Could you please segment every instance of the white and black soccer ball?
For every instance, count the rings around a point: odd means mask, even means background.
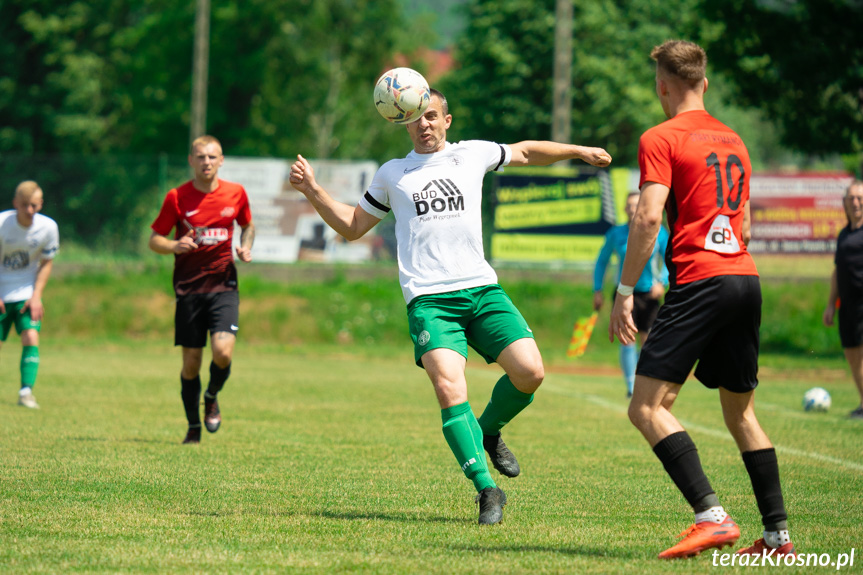
[[[431,96],[428,83],[420,73],[410,68],[400,67],[385,72],[377,81],[374,90],[374,101],[376,109],[387,120],[396,124],[407,124],[418,120],[429,106]]]
[[[805,411],[816,412],[825,412],[829,410],[832,402],[830,394],[826,389],[819,387],[815,387],[810,389],[804,394],[803,405]]]

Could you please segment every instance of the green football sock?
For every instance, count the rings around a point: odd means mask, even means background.
[[[478,420],[479,425],[484,435],[497,435],[504,426],[533,401],[534,395],[519,391],[512,383],[508,375],[504,375],[499,379],[494,388],[489,402],[484,411]]]
[[[468,402],[448,408],[442,409],[443,434],[459,465],[468,479],[472,481],[478,492],[487,487],[497,487],[489,472],[481,441],[481,431]]]
[[[31,387],[35,384],[39,365],[39,352],[37,346],[23,346],[20,365],[21,383],[21,387]]]

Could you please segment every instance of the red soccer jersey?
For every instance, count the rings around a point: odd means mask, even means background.
[[[734,131],[702,110],[683,112],[644,133],[640,141],[638,158],[641,174],[639,188],[646,182],[653,182],[670,187],[670,192],[665,206],[670,232],[666,259],[671,285],[682,284],[720,275],[758,275],[755,264],[742,239],[744,208],[749,199],[749,181],[752,171],[749,154],[741,139]]]
[[[242,228],[252,221],[248,198],[244,188],[238,184],[220,180],[217,189],[209,193],[204,193],[196,189],[191,181],[177,188],[170,190],[166,196],[159,214],[151,227],[154,232],[167,237],[172,228],[176,228],[174,239],[179,239],[190,230],[194,230],[194,238],[198,248],[186,254],[176,255],[173,281],[176,295],[184,295],[192,293],[211,293],[237,290],[237,274],[233,259],[232,242],[235,220]]]

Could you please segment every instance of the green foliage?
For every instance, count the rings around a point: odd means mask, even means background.
[[[407,329],[406,309],[394,268],[381,268],[363,279],[349,279],[346,273],[336,273],[331,279],[305,278],[302,268],[286,268],[283,275],[289,280],[267,279],[255,266],[240,266],[242,340],[257,345],[313,346],[320,345],[347,345],[370,350],[382,346],[410,355],[411,345]],[[171,258],[157,257],[144,268],[121,263],[106,267],[83,265],[80,272],[67,272],[58,264],[58,278],[52,279],[46,292],[46,304],[51,314],[45,326],[45,335],[61,339],[87,337],[121,340],[129,336],[145,339],[163,339],[173,331],[173,295],[171,289]],[[826,279],[818,284],[809,280],[762,280],[763,310],[761,337],[762,352],[775,364],[801,359],[805,361],[842,361],[843,357],[836,330],[824,327],[820,321],[829,286]],[[542,353],[549,364],[569,363],[565,355],[575,320],[589,315],[592,310],[592,287],[587,276],[563,272],[548,276],[502,271],[500,281],[533,330]],[[576,365],[617,365],[617,344],[607,342],[609,306],[602,310],[586,354]]]
[[[450,97],[455,117],[452,139],[483,138],[504,141],[550,137],[554,0],[446,0],[433,7],[394,0],[286,0],[279,2],[226,0],[211,7],[208,131],[221,138],[229,155],[370,158],[381,162],[406,151],[404,130],[379,120],[370,102],[371,82],[401,54],[423,72],[418,52],[456,34],[456,70],[439,83]],[[863,12],[860,3],[842,0],[786,2],[686,0],[658,3],[647,0],[576,2],[573,73],[573,140],[608,147],[619,165],[633,165],[639,134],[664,118],[653,94],[653,68],[647,56],[651,47],[672,36],[705,42],[714,67],[739,85],[739,103],[755,107],[783,125],[783,142],[807,153],[848,152],[861,150],[860,45],[855,36]],[[115,0],[7,0],[0,6],[0,152],[20,154],[49,153],[187,153],[195,3]],[[755,125],[747,139],[755,161],[773,165],[779,154],[775,136],[757,114],[736,112],[734,93],[722,91],[710,105],[739,121],[730,123],[740,130]]]
[[[231,376],[219,398],[224,422],[217,434],[205,434],[199,446],[179,445],[186,429],[179,394],[180,351],[136,342],[133,346],[95,345],[83,339],[61,346],[45,340],[36,392],[41,410],[16,408],[12,361],[4,362],[0,472],[0,563],[5,573],[396,573],[630,573],[657,574],[749,573],[751,569],[712,566],[712,553],[673,563],[657,561],[656,553],[676,542],[675,535],[691,522],[692,514],[648,446],[627,420],[623,385],[616,375],[549,372],[532,405],[506,427],[505,438],[521,462],[522,475],[513,481],[492,473],[509,497],[502,524],[488,528],[477,527],[474,492],[440,435],[440,412],[425,374],[406,356],[370,357],[365,348],[323,347],[304,355],[292,350],[265,351],[239,340]],[[799,402],[812,381],[803,377],[770,379],[758,391],[755,410],[777,448],[792,539],[801,553],[860,553],[860,423],[843,417],[857,401],[853,386],[826,373],[816,379],[833,393],[834,409],[826,414],[804,414]],[[722,419],[716,394],[693,383],[685,385],[674,410],[697,443],[701,460],[717,494],[742,529],[740,547],[760,537],[762,528],[748,477]],[[472,363],[468,367],[469,395],[474,411],[482,410],[501,371]],[[798,567],[789,572],[823,572]]]
[[[842,357],[842,351],[838,339],[836,328],[830,329],[825,327],[822,322],[823,311],[829,295],[829,281],[812,284],[808,282],[802,284],[785,282],[779,283],[766,282],[761,285],[764,301],[761,333],[762,341],[762,351],[769,353],[779,353],[804,357]]]
[[[170,9],[163,0],[148,0],[133,7],[127,2],[101,0],[64,2],[11,0],[0,5],[0,49],[8,55],[1,63],[4,97],[0,98],[0,151],[32,153],[82,152],[89,153],[122,150],[134,153],[164,151],[163,139],[178,138],[184,148],[188,133],[178,121],[179,111],[187,109],[189,89],[191,30],[183,26],[183,15],[191,22],[193,5]],[[175,90],[183,94],[183,107],[171,106],[178,101],[168,95]],[[147,150],[136,147],[147,134],[154,138]],[[153,114],[154,105],[159,107],[159,114]]]
[[[104,0],[63,2],[11,0],[0,4],[0,139],[0,151],[21,153],[104,152],[187,154],[195,3],[173,3],[162,0]],[[378,118],[371,99],[372,83],[398,52],[410,52],[433,36],[421,19],[414,22],[409,35],[397,0],[289,0],[282,2],[232,0],[213,4],[211,8],[208,131],[221,139],[227,154],[239,155],[293,157],[298,152],[313,158],[379,158],[397,149],[404,154],[404,133]]]
[[[146,248],[146,239],[150,234],[149,226],[156,215],[169,185],[174,185],[188,177],[188,167],[185,157],[151,156],[83,155],[20,155],[0,154],[0,203],[10,206],[15,188],[20,181],[32,179],[38,182],[44,191],[45,201],[43,213],[58,221],[61,237],[61,251],[67,242],[79,243],[97,251],[106,250],[122,253],[137,253]]]
[[[402,18],[399,3],[394,0],[375,1],[329,0],[325,2],[298,2],[296,9],[304,13],[301,19],[291,17],[291,10],[264,1],[260,4],[272,7],[265,18],[278,25],[275,31],[257,36],[259,55],[255,61],[240,65],[237,74],[244,75],[249,67],[261,75],[260,83],[250,85],[255,94],[249,103],[249,127],[238,126],[231,141],[237,141],[236,154],[293,157],[299,152],[311,158],[383,158],[396,148],[404,156],[406,144],[405,131],[382,121],[373,106],[372,89],[375,81],[407,39],[401,36]],[[236,126],[235,109],[227,103],[218,108],[226,112],[225,123]],[[225,55],[225,59],[236,59],[230,49]],[[422,39],[425,32],[419,29],[414,32]]]
[[[779,134],[766,119],[767,102],[784,96],[769,85],[750,89],[757,96],[740,102],[725,76],[739,80],[734,57],[723,59],[723,51],[764,34],[772,25],[767,21],[751,27],[746,15],[727,13],[724,2],[707,3],[703,0],[677,0],[659,3],[650,0],[604,1],[574,3],[574,47],[572,77],[572,142],[605,147],[612,153],[616,165],[635,165],[639,136],[648,128],[666,119],[654,94],[654,66],[648,55],[653,47],[672,37],[707,42],[712,64],[708,72],[714,82],[706,100],[711,113],[740,132],[749,147],[754,165],[760,169],[806,160],[790,156],[779,144]],[[438,83],[448,96],[454,119],[451,140],[481,138],[505,142],[551,138],[555,0],[504,1],[472,0],[467,3],[468,25],[455,44],[456,70]],[[799,55],[793,44],[782,54],[791,67]],[[798,37],[792,26],[783,33],[788,42],[793,43]],[[828,139],[830,131],[823,120],[809,120],[822,126],[822,139]],[[805,151],[811,149],[785,139],[785,143]],[[714,8],[707,19],[702,13],[708,3]],[[745,21],[746,34],[738,32],[738,22]],[[853,130],[838,122],[832,130]],[[713,67],[715,49],[717,65]]]
[[[455,58],[459,65],[457,71],[439,82],[439,86],[448,97],[451,112],[454,118],[449,139],[453,141],[478,138],[499,141],[518,141],[524,139],[548,139],[551,111],[551,79],[553,40],[553,14],[547,1],[536,0],[524,1],[506,0],[502,2],[477,0],[468,3],[468,26],[455,45]]]
[[[451,46],[457,36],[463,31],[466,21],[464,14],[464,7],[468,0],[439,0],[432,3],[425,0],[401,0],[407,21],[413,24],[417,18],[430,18],[431,26],[437,37],[432,44],[435,49],[446,50]]]
[[[698,18],[697,0],[677,0],[671,4],[632,0],[623,3],[604,0],[599,2],[577,2],[574,11],[574,48],[572,78],[572,142],[608,148],[618,165],[635,165],[639,137],[647,129],[665,119],[654,92],[654,67],[648,56],[654,46],[671,37],[692,37],[708,26]],[[553,61],[555,6],[554,0],[508,1],[475,0],[470,2],[468,26],[457,42],[455,56],[460,68],[440,83],[448,95],[454,119],[452,140],[478,138],[509,142],[531,139],[549,139],[552,109]]]
[[[794,149],[814,154],[863,152],[863,92],[863,45],[859,38],[859,31],[863,26],[863,3],[846,0],[802,0],[791,2],[748,0],[702,0],[700,9],[706,18],[717,23],[713,33],[704,37],[713,67],[726,72],[735,85],[742,104],[758,107],[783,128],[783,142]]]

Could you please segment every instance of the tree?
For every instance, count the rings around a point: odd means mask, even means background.
[[[704,43],[714,68],[724,71],[733,80],[738,103],[760,108],[782,128],[782,141],[791,148],[811,154],[863,152],[863,38],[863,3],[858,0],[704,0],[700,9],[706,18],[719,24],[705,35]]]
[[[190,110],[194,4],[164,0],[7,0],[0,5],[0,151],[20,153],[187,153]],[[294,156],[299,150],[311,157],[380,158],[404,138],[404,133],[381,121],[371,104],[374,80],[403,48],[430,41],[429,23],[421,19],[405,26],[398,0],[224,0],[213,4],[211,20],[208,131],[220,137],[228,154]]]
[[[638,140],[643,131],[665,118],[654,94],[654,69],[648,56],[652,47],[686,29],[697,29],[696,0],[657,3],[650,0],[599,0],[575,2],[574,33],[572,139],[576,142],[606,147],[620,165],[635,163]],[[453,137],[478,137],[501,141],[549,138],[551,125],[555,0],[471,0],[467,7],[468,25],[456,44],[456,60],[460,67],[441,84],[447,92],[454,115]]]
[[[288,14],[284,9],[270,17],[279,23],[279,31],[259,43],[256,73],[261,75],[260,83],[249,108],[250,116],[249,128],[240,138],[238,147],[243,153],[292,157],[299,152],[313,158],[371,158],[382,161],[396,154],[404,155],[406,136],[403,129],[387,124],[374,110],[372,94],[375,80],[390,65],[395,55],[430,36],[425,26],[405,26],[398,0],[319,0],[305,4],[303,9]],[[290,17],[293,13],[302,14],[301,18]]]
[[[189,175],[183,163],[188,150],[195,3],[162,0],[5,0],[0,3],[0,190],[11,190],[22,179],[36,179],[46,189],[46,211],[56,216],[67,238],[90,246],[109,245],[117,249],[136,249],[167,185],[173,186]],[[326,158],[386,159],[406,151],[405,131],[382,120],[373,107],[373,82],[404,47],[425,43],[428,23],[421,19],[404,26],[398,0],[222,0],[212,4],[208,131],[219,137],[228,155]]]
[[[2,74],[0,104],[0,151],[38,153],[91,153],[126,151],[140,152],[142,142],[160,152],[162,141],[184,130],[172,131],[165,120],[175,121],[188,106],[190,57],[192,35],[184,23],[194,15],[190,8],[171,9],[173,4],[164,0],[146,0],[135,3],[118,0],[93,0],[72,2],[9,0],[0,4],[0,70]],[[180,88],[182,96],[179,107],[174,90]]]

